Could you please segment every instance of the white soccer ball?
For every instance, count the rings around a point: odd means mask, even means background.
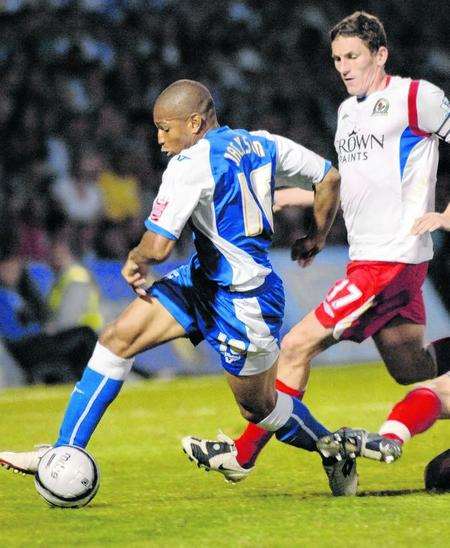
[[[35,485],[38,492],[50,505],[67,508],[75,508],[87,505],[97,493],[100,482],[99,468],[90,454],[82,448],[65,445],[52,448],[42,456],[35,477]]]

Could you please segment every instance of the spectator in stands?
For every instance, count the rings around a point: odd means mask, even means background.
[[[96,151],[92,149],[85,149],[75,156],[72,162],[72,171],[71,176],[57,179],[52,187],[52,194],[62,209],[70,223],[77,225],[95,225],[102,218],[104,209],[102,192],[98,183],[103,165],[103,160],[100,154]]]
[[[105,210],[104,221],[99,241],[101,248],[101,255],[111,258],[119,258],[123,257],[127,249],[137,241],[142,230],[141,206],[139,180],[132,174],[130,163],[130,153],[124,148],[117,147],[110,152],[108,168],[100,175],[99,184],[103,194],[103,201]]]
[[[102,173],[100,177],[99,183],[103,196],[105,211],[105,218],[114,223],[120,223],[131,219],[138,218],[141,212],[141,205],[139,197],[139,182],[130,172],[127,150],[118,148],[110,153],[109,165]]]
[[[103,322],[100,306],[100,292],[90,272],[77,258],[77,248],[63,232],[59,236],[55,236],[51,244],[49,264],[56,276],[47,300],[51,316],[45,327],[48,333],[56,333],[77,326],[83,326],[88,327],[97,332],[102,328]]]
[[[15,245],[10,242],[5,242],[0,250],[0,335],[7,349],[24,371],[28,383],[42,382],[49,383],[72,381],[78,379],[96,343],[96,333],[89,327],[75,327],[50,334],[45,332],[46,323],[50,317],[50,312],[32,281]]]

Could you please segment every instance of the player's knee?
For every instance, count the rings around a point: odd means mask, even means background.
[[[410,354],[398,352],[399,359],[385,359],[386,365],[391,376],[395,379],[398,384],[407,385],[428,380],[434,378],[436,375],[436,371],[434,365],[425,352],[421,352]]]
[[[405,371],[398,369],[388,369],[391,375],[398,384],[403,385],[408,385],[427,380],[430,379],[429,372],[416,368],[418,369],[409,369]]]
[[[118,356],[123,357],[129,357],[126,355],[129,345],[129,343],[121,335],[121,330],[117,320],[106,325],[101,334],[98,341],[112,352]]]
[[[257,424],[267,417],[273,410],[275,406],[276,401],[276,397],[274,393],[273,397],[264,398],[257,401],[247,401],[239,402],[239,405],[242,417],[249,422]]]
[[[393,376],[394,380],[399,384],[405,386],[419,382],[419,379],[416,380],[413,376],[409,376],[397,375]]]
[[[284,358],[289,362],[300,362],[309,357],[312,350],[311,344],[309,342],[307,337],[296,334],[288,333],[282,340],[280,346]]]

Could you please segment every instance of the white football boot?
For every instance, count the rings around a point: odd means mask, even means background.
[[[226,481],[233,483],[239,482],[243,480],[250,474],[254,467],[246,469],[239,464],[236,458],[237,454],[237,450],[233,440],[221,432],[219,432],[217,440],[205,440],[191,436],[184,437],[181,441],[183,450],[187,455],[190,460],[195,462],[199,468],[203,468],[207,471],[211,470],[219,472],[224,475]]]
[[[10,469],[15,473],[24,475],[27,474],[36,474],[40,460],[45,453],[53,446],[49,445],[38,445],[34,451],[22,452],[18,452],[6,451],[0,452],[0,465],[6,469]]]

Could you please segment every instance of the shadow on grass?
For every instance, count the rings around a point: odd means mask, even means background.
[[[417,489],[407,489],[393,490],[371,491],[363,491],[357,494],[358,497],[367,497],[371,496],[380,497],[391,497],[408,495],[415,494],[423,493],[427,493],[425,488]]]

